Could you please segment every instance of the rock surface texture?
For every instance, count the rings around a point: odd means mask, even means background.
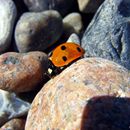
[[[48,64],[48,60],[46,54],[42,52],[33,52],[25,53],[7,52],[9,53],[5,53],[0,56],[0,89],[6,90],[8,91],[12,91],[17,93],[20,92],[24,92],[32,90],[37,84],[41,82],[44,74],[47,70]]]
[[[98,10],[95,15],[93,19],[87,28],[82,39],[82,47],[85,48],[86,52],[85,56],[88,57],[100,57],[108,59],[116,62],[122,65],[128,69],[130,69],[130,37],[129,39],[130,33],[130,1],[128,0],[106,0]]]
[[[9,47],[11,43],[12,35],[13,32],[14,24],[16,18],[17,12],[16,7],[13,1],[11,0],[0,0],[0,53],[1,53],[7,50]]]
[[[19,51],[20,52],[37,51],[42,51],[46,49],[53,44],[58,40],[62,33],[62,19],[60,15],[57,11],[52,11],[46,11],[38,13],[31,12],[25,13],[22,15],[17,24],[15,31],[15,37],[16,45]]]
[[[104,59],[98,58],[84,58],[73,64],[62,72],[57,76],[49,81],[48,83],[44,85],[40,92],[38,93],[33,102],[27,118],[26,127],[25,125],[25,130],[45,130],[49,129],[50,130],[54,129],[67,130],[81,130],[82,118],[84,115],[87,119],[87,112],[85,116],[84,114],[84,110],[87,106],[88,100],[96,96],[102,96],[107,95],[117,97],[129,97],[130,95],[129,88],[130,90],[130,75],[127,69],[113,62]],[[107,119],[106,117],[106,125],[110,123]],[[114,126],[114,123],[112,123],[111,122],[111,126]],[[116,130],[120,127],[116,126]],[[85,125],[86,127],[87,125],[87,121]],[[83,130],[89,130],[87,129],[82,129]],[[106,115],[107,117],[107,112]],[[88,122],[89,124],[89,119]]]

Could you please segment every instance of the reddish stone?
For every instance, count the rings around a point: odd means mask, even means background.
[[[26,127],[25,125],[25,130],[51,130],[55,129],[64,130],[81,130],[81,127],[85,127],[82,124],[82,117],[84,116],[87,118],[87,112],[85,116],[84,111],[88,104],[88,100],[96,96],[101,96],[106,95],[115,97],[130,97],[130,75],[127,69],[113,62],[104,59],[98,58],[84,58],[73,64],[62,72],[62,73],[57,76],[49,81],[48,83],[44,85],[40,92],[38,93],[33,102],[27,118]],[[90,112],[92,111],[88,109],[86,111]],[[87,122],[85,120],[85,123],[89,123],[88,119]],[[127,107],[121,107],[125,109]],[[85,130],[89,130],[91,129],[83,129]],[[106,107],[109,106],[107,103]],[[96,130],[97,129],[93,129],[91,130]],[[127,116],[127,113],[123,113],[126,114]],[[94,111],[93,109],[92,112]],[[108,129],[111,130],[113,129]]]
[[[42,52],[40,52],[36,51],[38,52],[21,53],[9,52],[1,55],[0,58],[0,89],[7,90],[7,91],[22,92],[30,91],[30,90],[34,89],[37,84],[41,82],[44,74],[47,70],[48,64],[48,59],[46,54]]]

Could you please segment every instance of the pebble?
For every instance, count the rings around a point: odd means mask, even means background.
[[[13,119],[4,124],[0,129],[1,130],[24,130],[25,124],[25,120],[23,119],[16,118],[14,119]]]
[[[129,36],[130,34],[129,27],[129,23],[130,17],[129,19],[130,13],[130,2],[123,0],[105,0],[105,1],[102,5],[98,10],[95,15],[93,19],[87,28],[84,34],[81,42],[82,46],[86,51],[85,57],[100,57],[114,61],[122,65],[128,69],[130,69],[130,40]]]
[[[72,33],[68,39],[67,42],[72,42],[77,44],[80,45],[80,39],[78,35],[74,33]]]
[[[74,0],[24,0],[24,1],[26,5],[30,11],[37,12],[42,11],[49,10],[53,9],[58,11],[60,14],[64,16],[65,15],[72,9],[70,8],[74,8],[76,3],[76,1]]]
[[[47,70],[48,66],[48,59],[46,54],[45,53],[36,51],[36,52],[21,53],[11,52],[5,53],[1,55],[0,56],[0,89],[6,90],[8,91],[12,91],[17,93],[22,92],[26,92],[32,90],[41,82],[42,82],[44,74]]]
[[[2,53],[6,51],[9,47],[11,43],[13,31],[15,19],[16,19],[17,12],[16,7],[13,1],[11,0],[0,0],[0,11],[1,9],[0,14],[0,53]]]
[[[21,100],[21,99],[17,97],[15,93],[11,93],[7,91],[5,91],[1,89],[0,90],[0,102],[1,100],[0,105],[1,105],[0,110],[0,126],[7,122],[8,121],[14,118],[23,116],[27,115],[27,113],[30,108],[30,103],[26,102],[27,101]]]
[[[74,12],[67,15],[67,16],[63,18],[63,22],[64,32],[63,30],[64,34],[65,35],[67,36],[65,37],[69,37],[69,35],[71,35],[73,33],[80,34],[83,28],[82,18],[80,14],[76,12]]]
[[[87,112],[85,116],[83,112],[87,106],[89,107],[87,103],[92,98],[98,96],[104,96],[104,95],[123,98],[128,97],[130,97],[130,91],[129,93],[130,85],[130,75],[129,71],[122,66],[119,65],[114,62],[107,60],[99,58],[84,58],[80,60],[79,60],[70,66],[68,67],[57,76],[53,78],[45,84],[38,94],[36,96],[32,103],[31,109],[29,111],[25,127],[25,130],[44,130],[48,129],[50,130],[54,129],[73,130],[79,130],[81,127],[82,118],[84,115],[87,119]],[[107,117],[103,120],[101,120],[101,122],[106,121],[106,123],[108,118]],[[86,122],[85,126],[89,125],[89,122]],[[115,130],[119,128],[117,125]],[[120,107],[118,106],[118,108],[122,108]],[[116,119],[118,120],[118,116]],[[124,126],[127,124],[123,124]],[[112,130],[114,129],[110,129],[108,130]],[[107,108],[110,110],[112,109]],[[110,108],[112,108],[111,105]],[[122,107],[125,108],[127,107]],[[129,120],[129,115],[128,118]],[[113,123],[112,126],[114,125]]]
[[[19,52],[39,51],[43,51],[56,42],[60,37],[62,33],[63,29],[62,23],[62,19],[60,15],[57,11],[51,10],[47,11],[46,11],[38,13],[32,12],[24,13],[20,18],[16,26],[15,32],[15,36],[16,46],[18,48]]]
[[[78,2],[79,10],[84,13],[95,13],[99,7],[103,2],[105,0],[78,0]]]

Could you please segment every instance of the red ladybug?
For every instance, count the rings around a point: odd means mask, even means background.
[[[59,68],[62,67],[62,68],[68,65],[77,59],[80,59],[78,58],[83,57],[84,53],[85,52],[83,48],[77,44],[72,42],[69,42],[61,44],[54,49],[51,53],[49,57],[49,59],[53,65],[53,69],[55,66],[55,68]]]

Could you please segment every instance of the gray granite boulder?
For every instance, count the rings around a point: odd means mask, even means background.
[[[108,59],[116,62],[122,65],[128,69],[130,69],[130,1],[128,0],[105,0],[98,10],[93,19],[87,28],[83,36],[82,41],[82,47],[86,50],[85,57],[100,57]]]
[[[16,46],[19,52],[37,51],[42,51],[46,49],[58,40],[62,33],[63,28],[62,25],[62,19],[60,15],[57,11],[51,10],[42,12],[37,13],[33,12],[24,13],[19,20],[16,26],[15,32],[15,36]]]
[[[72,8],[74,8],[74,6],[76,3],[76,1],[74,0],[24,0],[25,3],[30,11],[32,11],[36,12],[48,10],[53,9],[58,11],[58,13],[59,11],[61,15],[64,15],[68,13],[71,9]]]
[[[0,53],[3,52],[8,49],[11,43],[12,34],[13,32],[14,24],[17,13],[16,7],[13,1],[11,0],[0,0]]]

